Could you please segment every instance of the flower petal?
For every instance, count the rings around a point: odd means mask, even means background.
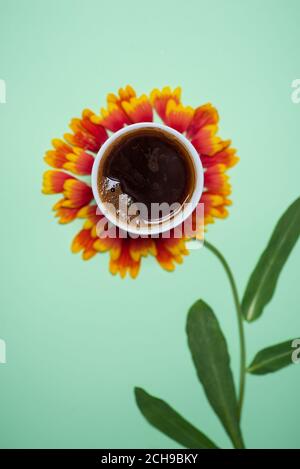
[[[182,133],[186,131],[193,117],[194,111],[190,106],[184,106],[172,99],[169,99],[167,103],[166,110],[165,123],[169,126]]]
[[[82,256],[83,260],[88,260],[97,254],[97,252],[93,247],[95,240],[92,236],[91,234],[91,230],[86,229],[82,229],[75,237],[73,240],[71,247],[72,252],[75,253],[82,251]]]
[[[81,119],[75,118],[71,120],[70,127],[74,134],[65,134],[65,138],[70,144],[81,148],[87,150],[97,153],[102,145],[108,137],[107,133],[104,127],[101,125],[92,121],[92,117],[96,115],[88,109],[83,111]]]
[[[223,149],[215,154],[210,156],[206,155],[201,155],[201,160],[204,168],[207,168],[216,164],[222,164],[229,168],[233,167],[239,160],[239,159],[236,155],[236,150],[232,148],[229,147],[229,143],[227,142],[228,143],[227,147]]]
[[[67,159],[67,154],[71,152],[72,152],[72,147],[70,146],[62,140],[60,139],[53,139],[52,142],[54,149],[52,150],[47,151],[44,158],[44,161],[51,166],[55,168],[63,168],[63,165],[66,163]]]
[[[134,261],[139,262],[141,258],[141,257],[145,257],[149,254],[152,254],[154,256],[157,254],[156,247],[154,240],[150,238],[137,238],[135,239],[130,239],[129,251],[131,257]]]
[[[201,200],[204,204],[204,221],[206,225],[214,222],[214,218],[226,218],[228,214],[227,206],[232,202],[222,195],[206,192],[202,194]]]
[[[63,192],[66,200],[63,204],[64,207],[78,208],[88,204],[92,200],[93,196],[92,190],[90,186],[89,186],[84,182],[74,178],[72,179],[68,179],[64,184],[64,190]]]
[[[165,122],[166,116],[166,111],[168,100],[172,100],[179,105],[181,96],[181,89],[179,86],[172,91],[168,85],[161,90],[155,88],[151,91],[150,96],[150,101],[152,105],[155,109],[160,118]]]
[[[227,196],[231,193],[231,187],[228,181],[230,177],[225,173],[226,169],[226,166],[222,164],[217,164],[208,168],[207,168],[204,174],[204,185],[209,192],[216,193]]]
[[[107,129],[113,132],[117,131],[123,127],[132,123],[132,121],[123,109],[123,104],[135,98],[136,94],[133,88],[129,84],[124,88],[120,88],[119,91],[118,96],[110,92],[107,96],[107,108],[101,108],[101,116],[92,116],[91,121],[97,124],[101,125]]]
[[[222,150],[224,146],[224,142],[216,134],[219,128],[215,125],[207,125],[202,128],[198,131],[194,137],[191,142],[199,153],[201,155],[203,154],[208,155],[212,155]]]
[[[73,148],[73,152],[69,152],[66,156],[67,160],[63,165],[64,169],[65,169],[79,175],[90,175],[91,173],[94,161],[94,157],[90,154],[80,148],[76,147]]]
[[[90,224],[90,228],[91,227],[97,223],[103,216],[100,212],[99,207],[95,204],[90,204],[92,205],[87,205],[81,208],[78,212],[77,218],[87,219]]]
[[[107,109],[101,108],[101,116],[94,116],[91,118],[92,122],[100,124],[107,129],[113,132],[117,131],[126,125],[130,124],[130,120],[124,111],[117,105],[113,103],[108,103]]]
[[[196,108],[192,119],[186,133],[187,137],[191,139],[196,135],[199,130],[205,126],[210,125],[216,125],[219,120],[219,116],[217,110],[209,103]]]
[[[145,122],[152,122],[153,118],[153,112],[152,107],[149,101],[147,96],[144,94],[139,97],[140,98],[134,97],[127,101],[122,101],[122,107],[132,123]]]
[[[49,170],[44,173],[43,178],[43,185],[42,192],[45,194],[52,194],[59,193],[63,192],[65,182],[69,180],[72,181],[74,178],[68,174],[62,171]]]
[[[159,263],[165,270],[169,271],[173,271],[175,268],[175,263],[182,263],[183,259],[182,260],[182,255],[187,255],[188,251],[185,246],[185,240],[181,239],[172,238],[166,239],[161,238],[156,240],[156,247],[157,251],[156,258]]]
[[[110,262],[110,266],[109,264],[110,271],[113,275],[120,274],[121,278],[124,278],[129,271],[131,277],[134,278],[137,276],[140,268],[140,261],[136,261],[132,259],[129,249],[130,243],[129,239],[122,239],[122,246],[120,251],[120,255],[116,258],[111,255]]]
[[[121,106],[122,102],[124,101],[128,101],[132,98],[136,97],[136,93],[134,89],[130,85],[126,85],[125,88],[120,88],[118,91],[118,96],[110,92],[107,96],[107,102],[110,103],[114,103],[120,106]]]
[[[118,238],[114,238],[107,237],[103,238],[98,238],[94,243],[94,248],[99,252],[105,252],[110,251],[110,255],[111,259],[116,260],[118,259],[121,253],[122,245],[122,240]]]
[[[53,206],[53,210],[57,213],[55,213],[55,217],[59,218],[59,223],[64,224],[69,223],[74,220],[77,216],[79,208],[71,208],[65,207],[64,208],[63,203],[67,200],[64,198],[60,200]]]

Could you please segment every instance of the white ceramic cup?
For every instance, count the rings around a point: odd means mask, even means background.
[[[129,233],[149,236],[154,235],[168,231],[183,223],[192,213],[199,202],[203,190],[204,178],[203,168],[199,154],[189,140],[182,134],[168,126],[162,124],[149,122],[143,122],[129,125],[112,134],[103,144],[95,158],[92,170],[91,180],[93,195],[100,210],[110,222],[117,226],[121,229]],[[100,163],[102,158],[118,138],[122,136],[129,135],[139,129],[158,129],[175,139],[187,150],[193,164],[195,181],[193,192],[188,203],[183,205],[181,210],[168,220],[160,224],[150,225],[137,227],[127,223],[118,218],[108,210],[106,204],[101,200],[98,189],[98,172]],[[122,143],[125,141],[122,137]]]

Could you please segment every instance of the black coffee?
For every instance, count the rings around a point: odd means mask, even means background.
[[[98,171],[98,188],[102,201],[113,203],[118,211],[120,197],[126,197],[132,203],[143,203],[147,207],[149,215],[148,219],[151,220],[151,204],[159,204],[166,203],[170,205],[177,203],[181,205],[189,201],[194,185],[194,173],[191,159],[185,147],[174,138],[160,129],[144,128],[120,137],[107,152],[103,157]]]

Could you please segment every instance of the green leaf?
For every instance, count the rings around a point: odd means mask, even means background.
[[[249,280],[242,303],[242,308],[244,316],[247,321],[252,321],[258,318],[262,313],[265,306],[271,299],[275,291],[278,279],[282,269],[300,234],[300,197],[293,203],[292,203],[277,223],[270,240],[265,250],[262,254]]]
[[[199,300],[189,310],[187,322],[187,332],[189,345],[196,370],[209,402],[222,423],[236,448],[243,448],[244,446],[238,420],[238,408],[233,378],[230,366],[230,358],[228,352],[225,338],[220,328],[218,321],[210,307],[204,302]]]
[[[293,363],[292,358],[293,351],[292,344],[294,339],[274,345],[264,349],[258,352],[253,360],[247,369],[248,373],[260,375],[261,374],[265,374],[277,371]]]
[[[164,401],[148,394],[147,392],[140,388],[135,388],[135,395],[137,404],[141,412],[149,423],[162,432],[185,447],[191,449],[214,449],[218,447],[215,444],[201,432],[187,421]]]

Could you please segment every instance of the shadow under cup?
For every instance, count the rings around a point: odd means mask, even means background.
[[[177,131],[167,126],[154,123],[140,123],[127,126],[110,136],[101,148],[95,159],[92,172],[92,190],[99,209],[109,222],[126,232],[131,234],[151,236],[166,232],[180,225],[192,214],[200,199],[203,188],[203,169],[199,155],[189,140]]]

